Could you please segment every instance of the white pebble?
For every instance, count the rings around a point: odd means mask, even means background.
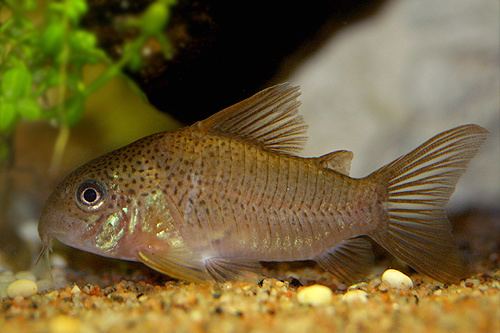
[[[399,271],[394,269],[388,269],[383,273],[382,278],[382,282],[384,282],[388,287],[398,289],[409,289],[413,287],[413,283],[410,277]]]
[[[312,305],[315,306],[329,304],[333,298],[333,294],[330,288],[325,286],[316,284],[311,286],[300,289],[297,295],[298,302],[302,304]]]
[[[15,274],[15,278],[18,280],[24,279],[34,281],[36,281],[36,278],[32,272],[28,271],[19,271],[19,272]]]
[[[38,289],[36,283],[33,281],[25,279],[21,279],[13,282],[8,285],[7,290],[7,295],[12,298],[16,297],[17,296],[28,297],[33,295],[37,293]]]
[[[50,258],[51,262],[51,266],[54,268],[64,268],[67,266],[67,262],[65,258],[60,255],[56,253],[53,253]]]
[[[364,291],[355,289],[356,290],[350,290],[342,296],[342,301],[349,303],[356,303],[354,302],[366,303],[368,298],[368,294]]]

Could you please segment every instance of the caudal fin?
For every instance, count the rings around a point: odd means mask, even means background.
[[[408,154],[401,157],[370,175],[382,186],[385,223],[381,229],[370,235],[376,241],[396,257],[402,260],[418,271],[445,282],[456,282],[465,275],[465,269],[452,236],[451,227],[444,208],[453,192],[458,179],[464,172],[469,162],[475,155],[486,138],[488,131],[477,125],[470,124],[457,127],[436,135]]]

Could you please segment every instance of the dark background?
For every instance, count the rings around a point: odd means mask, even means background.
[[[160,110],[168,113],[184,123],[192,123],[242,99],[264,87],[277,75],[285,80],[288,72],[321,45],[322,41],[349,24],[375,13],[387,1],[381,0],[322,0],[307,2],[253,0],[249,1],[199,1],[181,0],[173,7],[172,18],[166,33],[174,45],[175,55],[171,60],[164,60],[159,53],[148,58],[146,67],[139,72],[130,72],[131,77],[139,84],[152,104]],[[116,21],[116,17],[142,12],[151,1],[134,1],[124,8],[121,0],[106,1],[94,0],[89,2],[91,7],[83,24],[98,34],[101,45],[113,56],[117,56],[120,45],[130,36],[116,28],[113,24],[102,24]]]

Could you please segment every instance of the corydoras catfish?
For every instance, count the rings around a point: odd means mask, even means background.
[[[104,256],[140,262],[169,276],[190,281],[244,279],[249,272],[260,272],[260,262],[312,260],[341,280],[350,281],[360,278],[370,267],[373,256],[369,237],[414,269],[441,281],[455,282],[466,274],[452,236],[451,227],[444,208],[460,176],[487,136],[488,131],[477,125],[463,125],[438,134],[415,149],[363,178],[353,178],[348,175],[353,154],[343,149],[320,157],[304,158],[296,155],[306,141],[306,126],[298,111],[299,88],[284,83],[264,90],[202,121],[176,131],[154,134],[96,159],[78,168],[59,184],[48,200],[39,222],[39,232],[45,251],[54,238],[70,246]]]

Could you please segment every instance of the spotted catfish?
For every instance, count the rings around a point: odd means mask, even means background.
[[[416,270],[441,281],[456,281],[466,274],[454,243],[444,208],[460,176],[487,136],[487,131],[476,125],[465,125],[438,134],[411,152],[386,165],[364,178],[348,177],[352,156],[350,151],[336,151],[314,159],[296,156],[306,141],[306,126],[298,111],[299,88],[284,83],[267,89],[204,120],[177,131],[152,135],[87,163],[64,179],[49,198],[40,220],[39,231],[45,253],[54,237],[67,245],[104,256],[142,262],[154,269],[176,278],[194,281],[213,279],[217,281],[248,278],[250,272],[260,272],[260,262],[312,260],[342,280],[350,281],[363,276],[373,261],[369,237]]]

